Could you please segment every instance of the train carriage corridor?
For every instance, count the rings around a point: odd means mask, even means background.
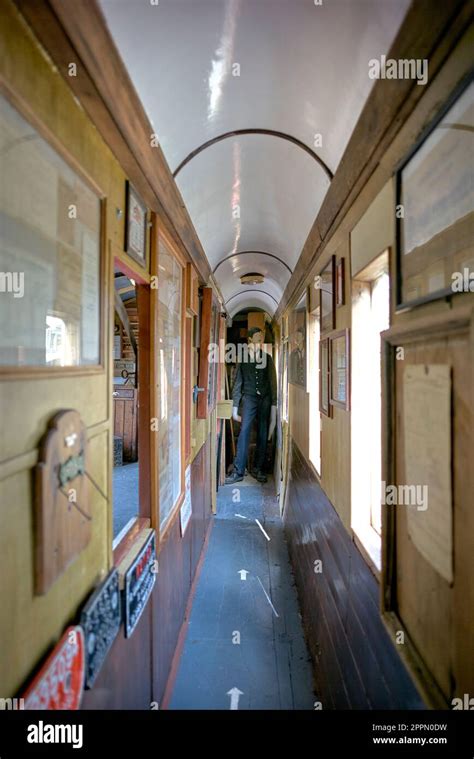
[[[121,726],[103,730],[114,753],[143,728],[143,746],[152,746],[147,733],[187,721],[266,719],[310,726],[319,742],[330,733],[329,753],[363,747],[378,751],[382,736],[450,757],[461,747],[474,706],[474,460],[474,0],[0,0],[0,758],[14,756],[9,737],[35,712],[18,740],[29,743],[75,742],[68,712],[80,712],[86,754],[97,714]]]

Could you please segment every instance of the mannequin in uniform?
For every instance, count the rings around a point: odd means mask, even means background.
[[[255,327],[248,331],[249,348],[247,361],[238,362],[233,391],[233,419],[242,422],[232,474],[225,479],[227,485],[243,480],[247,463],[248,449],[253,421],[257,420],[257,436],[255,462],[251,474],[260,482],[266,482],[267,478],[263,470],[267,442],[272,436],[276,423],[277,399],[277,388],[275,367],[272,357],[263,351],[264,336],[262,331]],[[242,417],[238,415],[239,404],[242,399]]]

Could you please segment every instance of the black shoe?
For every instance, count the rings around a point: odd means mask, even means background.
[[[267,477],[263,471],[262,470],[258,470],[256,476],[257,481],[263,483],[267,482]]]
[[[258,470],[254,467],[253,466],[250,470],[250,475],[256,479],[257,479],[258,474]]]
[[[238,473],[238,472],[234,470],[231,475],[227,476],[225,479],[225,483],[226,485],[231,484],[233,484],[240,481],[243,481],[244,477],[245,476]]]

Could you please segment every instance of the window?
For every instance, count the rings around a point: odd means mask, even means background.
[[[21,367],[67,367],[96,365],[100,363],[100,247],[101,200],[26,120],[0,95],[0,284],[0,366]]]
[[[319,475],[321,471],[321,420],[319,404],[319,349],[320,327],[319,308],[314,313],[309,314],[309,384],[310,406],[309,431],[309,458]]]
[[[163,530],[180,498],[183,489],[182,472],[182,401],[181,378],[183,307],[182,295],[183,289],[183,268],[160,236],[158,254],[159,265],[158,310],[158,450],[160,529]]]
[[[389,327],[389,311],[390,301],[389,292],[388,251],[386,251],[354,278],[352,289],[352,337],[353,341],[351,382],[352,392],[351,476],[352,492],[351,526],[376,568],[380,570],[381,562],[381,369],[380,333]]]

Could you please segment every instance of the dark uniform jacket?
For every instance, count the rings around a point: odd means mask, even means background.
[[[265,367],[262,360],[251,360],[249,355],[249,360],[245,362],[238,362],[233,389],[233,406],[238,407],[243,395],[263,396],[267,396],[271,397],[271,405],[277,405],[277,387],[275,367],[271,356],[267,353]]]

